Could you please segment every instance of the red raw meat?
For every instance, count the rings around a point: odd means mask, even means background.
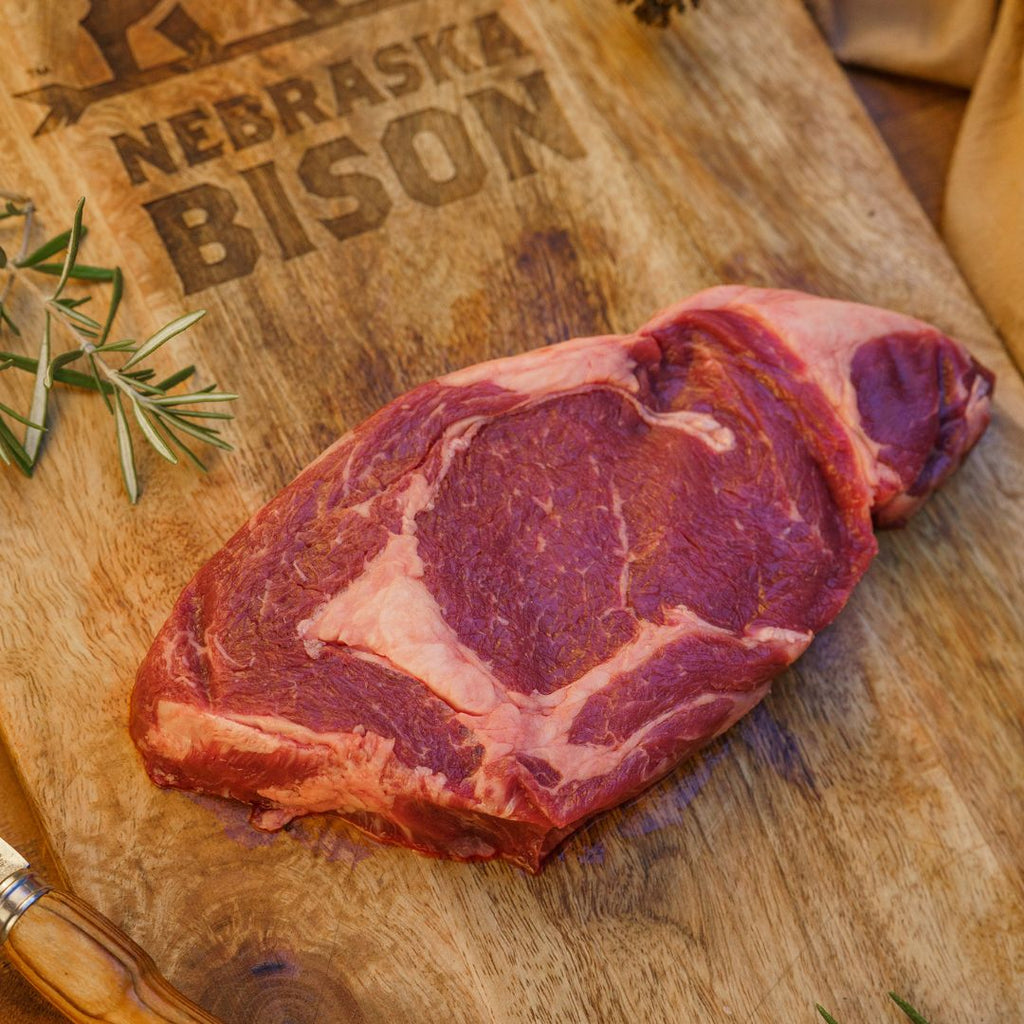
[[[748,712],[840,609],[877,550],[871,524],[900,525],[958,465],[986,427],[993,376],[940,331],[898,313],[789,292],[723,287],[701,293],[659,315],[633,335],[581,339],[465,369],[409,391],[338,441],[250,520],[186,587],[138,672],[130,728],[154,782],[250,802],[256,827],[276,830],[299,815],[333,811],[379,839],[462,860],[500,857],[535,871],[552,848],[586,820],[641,791]]]

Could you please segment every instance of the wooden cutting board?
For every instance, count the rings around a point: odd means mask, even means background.
[[[129,508],[117,475],[112,426],[98,398],[61,392],[42,465],[31,482],[6,473],[3,492],[0,726],[68,878],[149,950],[176,984],[226,1021],[812,1021],[817,1000],[845,1021],[887,1019],[886,990],[902,992],[935,1023],[1003,1020],[1024,1002],[1024,751],[1020,738],[1024,673],[1024,387],[796,1],[717,0],[663,33],[642,28],[610,1],[281,3],[138,5],[121,31],[97,15],[81,26],[59,2],[0,12],[10,58],[0,70],[0,121],[7,129],[3,185],[31,191],[41,209],[39,240],[66,226],[78,194],[88,196],[87,262],[121,264],[129,278],[124,330],[142,334],[189,307],[211,312],[177,348],[177,358],[243,395],[230,436],[239,451],[213,460],[205,478],[142,453],[143,500]],[[251,833],[237,807],[153,788],[125,734],[133,672],[182,585],[242,521],[339,433],[409,386],[457,366],[580,334],[631,329],[668,301],[722,280],[791,287],[903,309],[961,337],[999,376],[994,424],[969,463],[902,533],[884,536],[880,556],[848,606],[755,714],[648,794],[588,827],[538,879],[500,865],[452,865],[377,846],[324,819],[272,838]]]

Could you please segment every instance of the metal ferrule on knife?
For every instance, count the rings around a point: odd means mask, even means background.
[[[25,867],[16,871],[0,883],[0,946],[5,942],[11,929],[24,912],[43,895],[50,891],[51,887],[43,883],[29,868]]]

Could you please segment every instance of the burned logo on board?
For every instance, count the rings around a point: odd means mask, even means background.
[[[311,66],[302,48],[281,49],[273,61],[258,61],[240,89],[237,69],[216,97],[217,83],[208,81],[184,109],[164,109],[157,90],[147,123],[129,125],[108,137],[122,176],[135,188],[187,294],[248,275],[264,255],[289,260],[382,227],[397,203],[439,208],[479,193],[487,179],[513,181],[535,174],[548,161],[575,161],[587,153],[536,54],[505,10],[483,2],[447,6],[460,20],[402,32],[401,24],[429,25],[432,6],[424,0],[292,0],[287,9],[302,15],[242,37],[221,39],[203,19],[203,7],[162,0],[93,0],[80,25],[98,46],[112,77],[88,86],[50,84],[17,96],[48,107],[37,136],[80,122],[94,104],[321,33],[327,43],[307,52],[330,54]],[[177,57],[144,67],[131,43],[139,25],[179,51]],[[391,30],[347,31],[345,26],[401,7],[423,16],[390,19]],[[264,222],[258,232],[239,215],[242,207],[258,210]],[[304,62],[291,74],[280,72],[289,59]],[[169,189],[178,175],[187,186]],[[323,217],[325,200],[336,213]]]

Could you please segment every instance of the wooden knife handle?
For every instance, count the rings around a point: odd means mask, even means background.
[[[52,890],[40,897],[13,923],[4,948],[11,962],[43,996],[77,1024],[220,1024],[215,1019],[176,991],[159,973],[151,958],[108,920],[73,895]]]

